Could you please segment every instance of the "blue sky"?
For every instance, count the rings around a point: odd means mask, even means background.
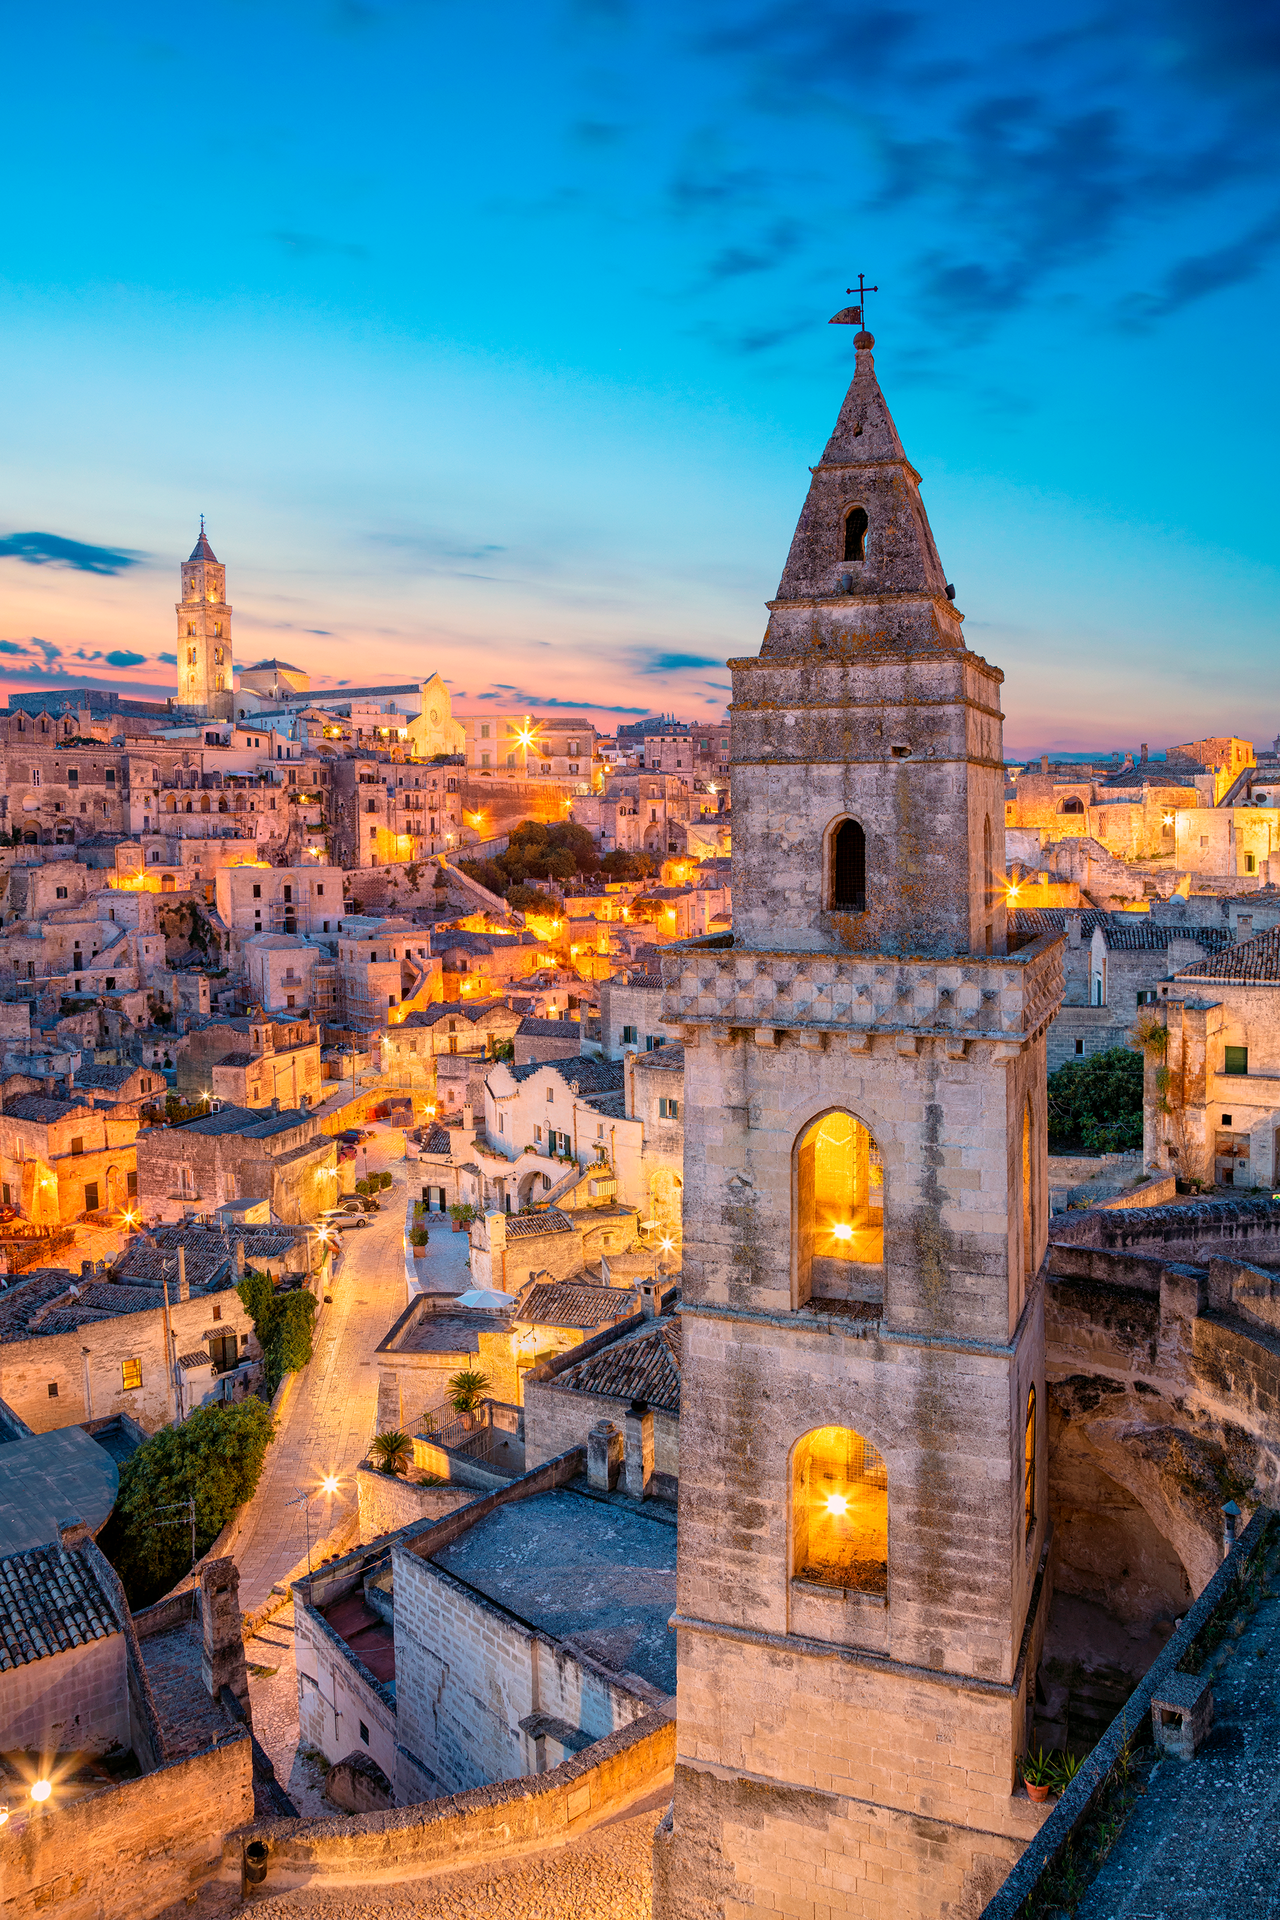
[[[229,579],[239,663],[278,653],[329,684],[443,671],[464,707],[484,698],[718,717],[727,694],[726,656],[755,652],[807,483],[850,375],[850,331],[825,326],[860,268],[882,289],[870,304],[878,373],[915,465],[971,645],[1004,669],[1009,750],[1120,748],[1233,730],[1262,741],[1280,730],[1272,664],[1276,632],[1275,312],[1280,244],[1280,14],[1261,5],[1127,4],[956,7],[589,0],[466,7],[449,0],[110,8],[72,4],[8,16],[0,307],[6,375],[0,398],[0,689],[76,678],[169,691],[178,571],[203,511]]]

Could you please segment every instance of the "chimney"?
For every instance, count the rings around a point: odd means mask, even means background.
[[[178,1301],[181,1303],[189,1301],[190,1293],[186,1274],[185,1257],[185,1248],[180,1246],[178,1250]]]
[[[56,1090],[56,1082],[54,1076],[50,1075],[45,1075],[43,1084],[44,1088],[44,1093],[47,1098],[54,1098]]]
[[[630,1404],[625,1417],[625,1491],[630,1498],[643,1499],[646,1495],[654,1470],[653,1412],[643,1400],[635,1400]]]
[[[60,1546],[65,1553],[75,1551],[90,1538],[90,1530],[86,1523],[78,1519],[64,1519],[58,1523],[58,1533]]]
[[[654,1319],[659,1315],[661,1285],[656,1279],[645,1279],[640,1282],[640,1291],[641,1299],[640,1308],[642,1316],[646,1319]]]
[[[622,1433],[614,1423],[601,1419],[589,1432],[587,1442],[587,1471],[588,1485],[594,1490],[608,1492],[616,1488],[623,1462],[624,1442]]]
[[[1068,948],[1072,950],[1078,950],[1082,943],[1082,916],[1078,913],[1068,914],[1065,924]]]
[[[242,1238],[237,1238],[235,1245],[235,1267],[237,1275],[242,1279],[244,1275],[246,1263],[245,1256],[245,1245]]]
[[[205,1562],[200,1571],[200,1604],[202,1631],[201,1679],[206,1689],[216,1701],[224,1688],[228,1687],[251,1725],[251,1711],[238,1591],[239,1576],[235,1561],[228,1557]]]
[[[272,1097],[271,1106],[271,1112],[278,1115],[280,1111],[280,1101],[278,1095]]]

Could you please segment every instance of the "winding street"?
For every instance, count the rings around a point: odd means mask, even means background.
[[[402,1234],[406,1199],[416,1188],[416,1166],[403,1160],[403,1134],[378,1126],[367,1143],[368,1170],[390,1170],[394,1184],[380,1195],[381,1208],[368,1227],[343,1234],[345,1252],[318,1327],[313,1358],[295,1381],[234,1552],[240,1574],[240,1605],[246,1613],[266,1602],[272,1588],[307,1552],[307,1510],[296,1502],[300,1491],[309,1491],[310,1538],[313,1544],[331,1531],[356,1504],[354,1469],[364,1456],[373,1432],[377,1393],[376,1348],[406,1305]],[[321,1495],[320,1484],[325,1475],[338,1475],[339,1491],[332,1497]]]

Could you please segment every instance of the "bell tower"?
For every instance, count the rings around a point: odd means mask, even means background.
[[[933,1920],[981,1909],[1043,1820],[1017,1784],[1048,1602],[1041,1263],[1047,1241],[1045,1034],[1063,991],[1059,937],[1006,951],[1001,674],[969,650],[910,466],[876,379],[870,333],[857,333],[855,375],[809,490],[758,657],[732,661],[733,933],[664,950],[664,1018],[684,1031],[686,1120],[676,1782],[673,1809],[655,1845],[655,1913],[663,1920],[719,1920],[759,1905],[774,1914]]]
[[[177,706],[195,709],[212,718],[227,719],[234,717],[231,629],[231,608],[225,599],[225,567],[216,560],[206,536],[202,514],[199,540],[181,571],[182,598],[177,605]]]

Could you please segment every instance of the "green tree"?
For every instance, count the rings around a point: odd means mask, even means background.
[[[1118,1152],[1142,1147],[1143,1055],[1120,1046],[1095,1054],[1084,1060],[1069,1062],[1048,1077],[1049,1149],[1053,1152]]]
[[[634,852],[618,849],[604,856],[600,864],[602,873],[610,880],[619,881],[643,880],[654,876],[658,870],[658,863],[651,854],[639,851]]]
[[[197,1558],[205,1553],[232,1515],[254,1492],[275,1425],[267,1408],[254,1397],[235,1405],[214,1404],[196,1409],[182,1425],[166,1427],[143,1443],[121,1468],[118,1500],[98,1542],[119,1573],[132,1610],[149,1604],[172,1586],[191,1566],[191,1534],[180,1505],[195,1498]]]
[[[311,1359],[313,1347],[313,1328],[316,1304],[313,1295],[304,1288],[281,1292],[274,1287],[270,1276],[250,1270],[237,1286],[237,1291],[254,1324],[255,1333],[263,1352],[268,1389],[273,1395],[285,1373],[298,1370]]]

